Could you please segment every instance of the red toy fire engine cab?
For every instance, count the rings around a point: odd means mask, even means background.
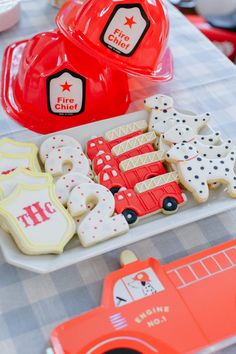
[[[128,151],[120,155],[115,157],[110,153],[103,153],[98,155],[93,158],[92,164],[94,172],[98,175],[103,169],[103,168],[108,166],[110,167],[119,168],[119,164],[123,161],[130,158],[147,153],[155,151],[154,147],[150,144],[145,144],[138,147]]]
[[[118,214],[123,214],[130,225],[135,223],[138,218],[147,216],[161,211],[167,214],[173,213],[177,211],[178,207],[186,202],[186,197],[176,181],[172,180],[168,181],[168,176],[173,173],[168,174],[147,180],[136,185],[135,190],[129,189],[115,194],[115,209]]]
[[[122,136],[118,138],[108,142],[102,137],[96,137],[92,139],[88,140],[87,144],[86,145],[86,151],[87,155],[90,160],[93,160],[96,155],[107,152],[109,153],[114,146],[126,140],[130,139],[143,133],[142,131],[136,131],[124,136]]]
[[[142,261],[137,260],[133,254],[128,251],[123,252],[122,257],[123,268],[108,275],[105,280],[102,301],[100,307],[60,325],[51,333],[52,353],[57,354],[100,354],[117,353],[156,354],[177,354],[212,353],[225,348],[236,342],[236,284],[234,280],[236,275],[236,241],[232,240],[223,244],[163,266],[156,260],[152,258]]]
[[[153,177],[161,175],[166,173],[166,170],[161,162],[156,161],[149,164],[137,167],[123,172],[118,169],[113,167],[104,169],[99,173],[98,178],[98,182],[103,185],[107,188],[114,194],[116,193],[123,187],[130,189],[133,189],[137,183]]]

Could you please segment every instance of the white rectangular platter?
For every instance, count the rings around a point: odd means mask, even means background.
[[[229,197],[222,187],[212,192],[208,202],[200,205],[194,202],[191,196],[187,192],[188,202],[184,207],[181,207],[177,213],[169,216],[158,214],[139,221],[137,225],[131,228],[127,234],[114,238],[89,248],[83,248],[80,244],[78,239],[75,236],[66,247],[64,251],[61,255],[52,255],[30,256],[25,255],[19,251],[11,237],[0,228],[0,245],[4,256],[7,262],[13,265],[38,273],[48,273],[91,258],[121,247],[127,246],[132,243],[157,235],[161,233],[181,226],[216,214],[236,207],[236,200]],[[121,116],[77,127],[63,131],[63,133],[74,137],[84,145],[89,138],[93,135],[99,136],[104,134],[105,131],[137,120],[148,119],[148,114],[145,110]],[[27,141],[35,143],[39,146],[49,135],[37,135],[27,130],[13,136],[20,141]]]

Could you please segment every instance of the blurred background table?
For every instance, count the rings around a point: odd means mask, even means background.
[[[43,354],[48,344],[50,331],[59,323],[97,306],[100,301],[103,277],[110,272],[116,270],[119,266],[118,261],[120,249],[81,263],[47,275],[39,275],[8,265],[0,252],[0,354]],[[155,85],[155,91],[172,95],[178,106],[198,112],[210,111],[214,113],[213,127],[222,131],[225,136],[233,138],[236,131],[236,70],[233,64],[229,61],[207,40],[174,8],[169,8],[171,24],[170,46],[174,57],[175,73],[174,79],[168,83]],[[152,256],[165,263],[196,252],[235,237],[236,219],[236,209],[231,211],[194,223],[134,244],[129,247],[142,259]],[[10,43],[24,38],[28,38],[41,31],[46,31],[55,27],[55,16],[57,10],[49,5],[46,0],[22,0],[22,12],[21,21],[12,29],[0,34],[0,59],[2,59],[4,48]],[[24,129],[11,120],[0,107],[0,136],[9,135],[13,137],[20,131]],[[141,109],[143,96],[142,83],[133,92],[134,103],[131,109]],[[236,353],[235,348],[228,349],[223,353]],[[29,138],[35,134],[27,131]]]

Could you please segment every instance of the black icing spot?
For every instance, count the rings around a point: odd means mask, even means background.
[[[199,176],[197,175],[193,176],[196,178],[194,179],[199,179]]]
[[[220,158],[221,156],[221,154],[217,154],[217,157]]]
[[[230,171],[229,168],[225,168],[225,171],[228,172]]]
[[[224,160],[221,160],[220,163],[223,164],[225,163]]]
[[[201,186],[202,184],[204,187],[205,183],[206,182],[201,182]]]
[[[196,118],[193,120],[196,122],[199,120]]]
[[[190,157],[188,155],[184,155],[184,159],[188,159]]]
[[[186,168],[190,171],[192,170],[192,167],[190,167]]]
[[[218,169],[218,166],[216,166],[212,167],[216,170]]]
[[[203,170],[206,168],[203,166],[201,166],[200,169]]]
[[[199,157],[198,156],[197,161],[202,161],[202,159],[203,158]]]

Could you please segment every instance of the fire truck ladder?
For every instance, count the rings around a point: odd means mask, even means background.
[[[236,267],[236,246],[229,248],[224,250],[202,258],[185,265],[167,271],[167,273],[175,284],[178,289],[180,289],[195,283],[214,276],[225,271]]]
[[[166,173],[166,174],[151,178],[146,180],[142,182],[137,183],[134,188],[136,193],[142,193],[162,185],[176,181],[178,181],[178,176],[177,172],[173,171],[175,172]]]
[[[121,137],[132,133],[138,131],[146,132],[148,128],[148,126],[146,120],[141,120],[121,126],[108,131],[105,134],[105,138],[108,142],[116,139]]]
[[[148,153],[147,153],[135,156],[122,161],[119,165],[120,170],[125,171],[129,171],[127,170],[133,169],[137,167],[149,164],[155,162],[162,161],[160,162],[164,161],[164,152],[160,151],[156,151]]]
[[[118,156],[128,151],[138,147],[145,144],[153,144],[157,138],[155,132],[148,132],[132,138],[125,141],[113,147],[111,151],[114,156]]]

